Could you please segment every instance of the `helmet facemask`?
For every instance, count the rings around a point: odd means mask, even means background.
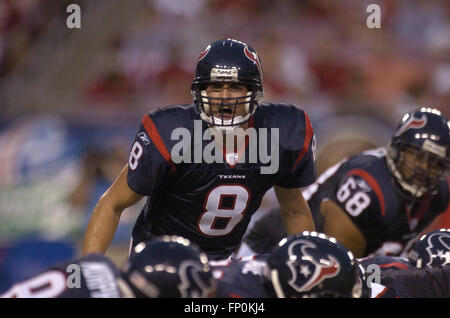
[[[422,150],[412,146],[404,145],[398,143],[396,145],[388,147],[387,160],[388,167],[403,190],[409,192],[414,198],[419,198],[426,194],[436,194],[439,183],[448,175],[449,162],[446,158],[442,158],[427,151]]]
[[[192,94],[197,105],[201,119],[211,126],[217,129],[223,133],[231,133],[237,128],[246,123],[255,112],[262,93],[258,91],[254,92],[252,87],[246,85],[249,89],[245,95],[234,97],[212,97],[207,95],[206,88],[207,83],[200,86],[202,87],[193,87]]]

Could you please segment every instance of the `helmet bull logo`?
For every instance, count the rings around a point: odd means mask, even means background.
[[[427,123],[427,117],[424,115],[422,115],[421,118],[417,118],[414,116],[409,117],[402,125],[397,131],[394,136],[399,136],[409,129],[419,129],[424,127]]]
[[[304,240],[296,240],[289,247],[289,255],[291,260],[287,264],[292,272],[292,277],[289,283],[293,288],[300,292],[309,290],[318,285],[327,278],[333,277],[338,275],[340,271],[340,264],[335,258],[328,254],[328,259],[322,259],[323,262],[318,262],[311,254],[307,252],[308,250],[313,251],[317,248],[314,243]],[[299,254],[292,251],[296,248],[300,248],[302,252],[303,256],[300,262],[300,272],[298,272],[299,267],[294,265],[294,263],[300,261],[295,259],[294,255]]]

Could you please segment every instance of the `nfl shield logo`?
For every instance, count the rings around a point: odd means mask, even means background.
[[[233,165],[232,166],[236,164],[238,160],[238,154],[236,153],[227,153],[226,156],[226,161],[229,165]]]

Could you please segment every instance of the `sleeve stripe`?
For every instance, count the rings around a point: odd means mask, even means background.
[[[380,268],[391,268],[391,267],[403,269],[409,269],[409,266],[405,264],[398,262],[394,262],[386,264],[382,264],[381,263]]]
[[[308,152],[312,137],[313,137],[314,133],[310,120],[306,112],[304,112],[305,118],[305,122],[306,130],[305,134],[303,147],[292,169],[292,171],[294,171],[299,163],[307,152]]]
[[[379,185],[375,178],[366,171],[359,169],[353,169],[346,174],[349,175],[355,175],[360,177],[364,179],[369,185],[373,190],[377,196],[380,203],[381,211],[381,216],[384,217],[385,215],[385,202],[383,193],[380,186]]]
[[[171,156],[166,147],[153,122],[148,114],[147,114],[145,115],[144,115],[141,121],[148,135],[162,156],[170,166],[172,171],[176,172],[175,164],[173,162],[171,158]]]

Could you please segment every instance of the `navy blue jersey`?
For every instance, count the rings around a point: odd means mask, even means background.
[[[409,260],[408,258],[393,256],[380,255],[376,256],[357,259],[366,271],[372,272],[370,265],[377,265],[381,272],[393,269],[405,270],[416,268]]]
[[[450,298],[450,265],[432,268],[416,268],[406,271],[390,270],[382,274],[382,284],[377,286],[377,288],[372,294],[373,298]]]
[[[440,182],[436,195],[426,195],[422,200],[415,202],[409,201],[400,191],[388,169],[385,158],[386,152],[385,148],[377,148],[352,157],[329,168],[318,177],[315,183],[303,190],[303,194],[309,205],[318,231],[323,231],[323,218],[319,208],[323,201],[330,200],[337,204],[349,216],[365,238],[367,245],[364,256],[372,255],[398,255],[410,240],[415,239],[417,235],[429,225],[436,216],[442,213],[447,209],[449,202],[449,187],[447,181]],[[273,210],[259,220],[245,238],[246,243],[257,253],[264,253],[269,252],[273,245],[286,235],[284,229],[279,226],[278,211]],[[271,233],[272,237],[267,239],[267,233]],[[276,225],[278,229],[267,229]]]
[[[227,258],[239,244],[252,215],[259,208],[263,194],[274,185],[289,188],[298,188],[312,183],[315,178],[314,149],[314,132],[307,114],[302,110],[291,105],[271,104],[261,104],[249,122],[249,129],[252,128],[258,141],[256,145],[248,140],[242,147],[224,155],[215,152],[215,141],[204,137],[208,126],[198,118],[195,104],[173,106],[159,109],[144,116],[131,149],[128,173],[128,184],[131,189],[142,195],[149,196],[137,220],[133,230],[133,245],[159,235],[181,235],[195,243],[213,259]],[[276,160],[273,155],[268,160],[260,154],[278,154]],[[207,154],[213,154],[215,159],[211,162]],[[266,173],[275,167],[274,173]],[[277,139],[278,145],[271,142]]]
[[[236,260],[211,261],[210,263],[213,275],[217,282],[217,287],[215,295],[216,298],[265,298],[269,297],[266,290],[263,285],[262,277],[262,273],[265,266],[268,255],[258,255],[250,259]]]
[[[118,286],[117,281],[120,271],[110,259],[102,255],[95,254],[91,254],[76,260],[65,262],[50,268],[31,278],[16,284],[3,294],[0,297],[9,298],[121,298],[122,294]]]

